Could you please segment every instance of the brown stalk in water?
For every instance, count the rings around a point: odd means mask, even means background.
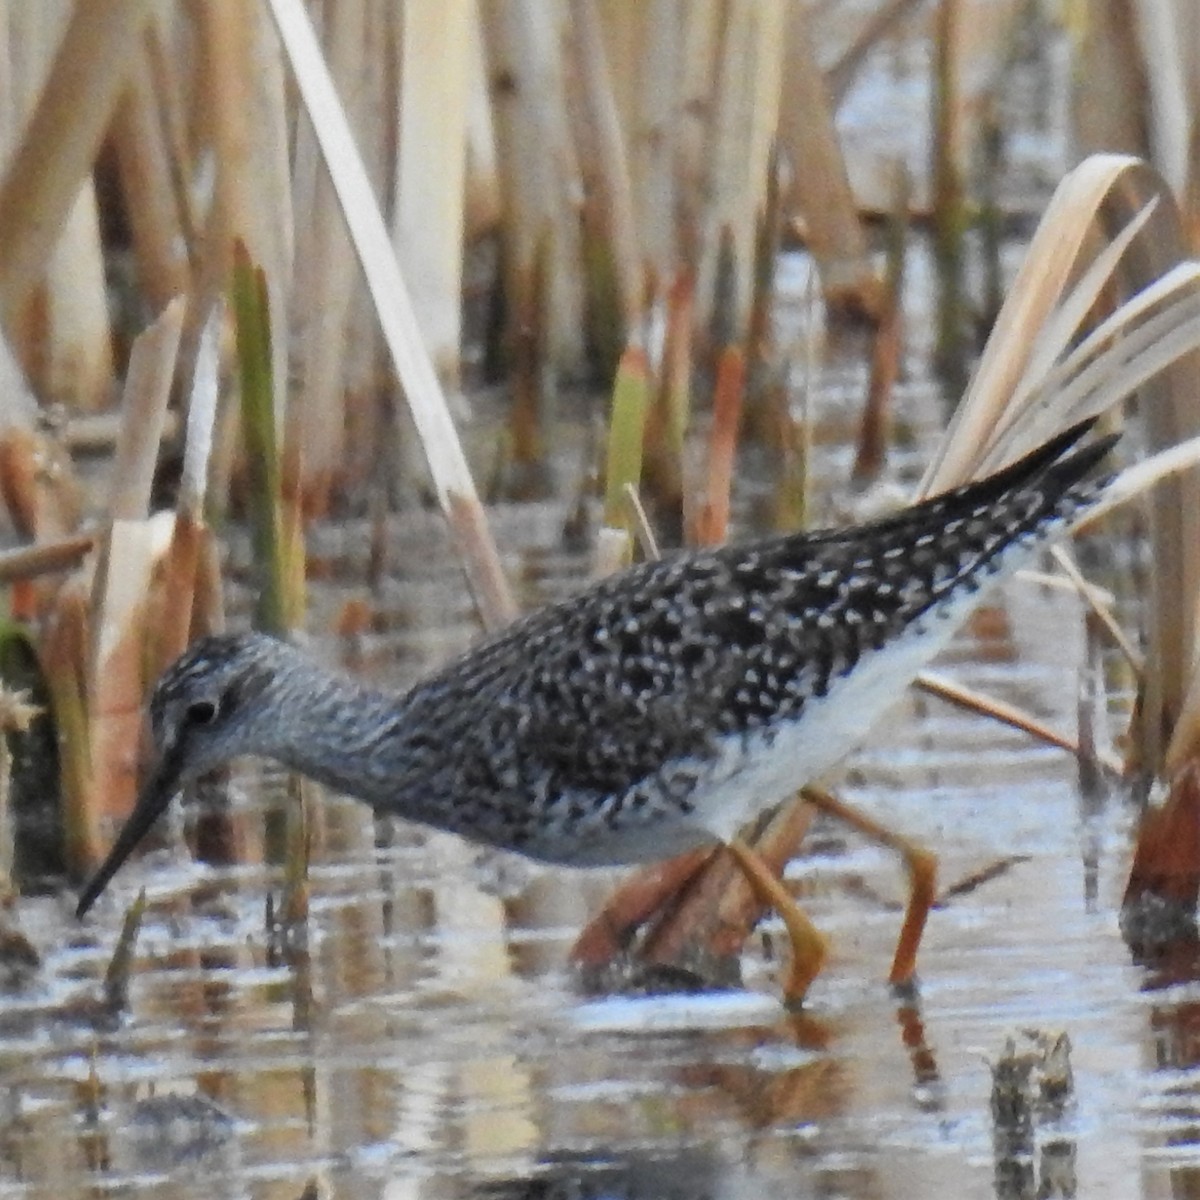
[[[708,468],[703,504],[695,517],[691,540],[694,545],[720,545],[727,539],[731,493],[745,385],[745,356],[740,346],[728,346],[721,353],[718,362],[712,428],[710,434]]]

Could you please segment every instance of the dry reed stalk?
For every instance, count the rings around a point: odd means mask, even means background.
[[[291,336],[297,361],[297,390],[288,409],[298,408],[302,414],[301,483],[304,511],[312,516],[326,516],[334,488],[345,478],[347,446],[347,393],[351,387],[351,368],[357,384],[374,369],[362,360],[374,358],[363,350],[374,342],[357,337],[350,316],[363,291],[357,263],[333,185],[323,164],[311,125],[299,121],[293,165],[293,199],[296,215],[295,289]],[[363,63],[379,56],[368,51],[369,0],[351,0],[338,6],[336,19],[328,22],[324,40],[330,69],[346,101],[349,114],[359,130],[369,123],[370,109],[376,98],[372,78],[363,79]]]
[[[584,216],[594,213],[598,236],[612,264],[621,328],[608,331],[592,329],[592,339],[614,344],[632,335],[641,312],[643,285],[638,231],[634,216],[633,188],[628,152],[596,0],[568,0],[568,38],[579,79],[579,114],[585,131],[581,137],[582,144],[596,153],[580,157],[585,183],[590,182]]]
[[[513,492],[518,498],[533,499],[545,493],[549,478],[547,466],[549,407],[547,403],[545,362],[546,354],[546,298],[553,267],[551,246],[548,237],[535,255],[533,271],[520,275],[509,298],[513,308],[510,321],[509,350],[512,398],[509,414],[514,480]]]
[[[1124,0],[1089,0],[1073,26],[1076,37],[1070,81],[1072,91],[1070,120],[1073,136],[1080,153],[1121,153],[1144,156],[1149,152],[1146,136],[1149,121],[1146,62],[1138,51],[1131,4]]]
[[[769,157],[778,126],[783,55],[785,7],[781,0],[736,0],[725,7],[713,91],[714,118],[708,150],[697,274],[697,296],[701,305],[700,320],[707,325],[707,304],[719,285],[721,253],[732,255],[732,314],[736,330],[744,330],[749,310],[754,254],[755,221],[763,203]],[[733,337],[713,343],[716,350]]]
[[[681,272],[675,277],[664,299],[665,332],[650,409],[647,414],[641,492],[653,500],[656,516],[671,542],[681,541],[684,525],[684,499],[683,488],[684,448],[690,416],[692,354],[692,280],[689,273]]]
[[[664,350],[660,404],[664,412],[664,425],[668,447],[675,459],[681,462],[690,419],[691,403],[691,332],[694,309],[694,279],[689,271],[681,271],[676,276],[667,297],[667,332]]]
[[[464,239],[469,244],[497,229],[502,221],[502,209],[496,139],[488,82],[488,73],[478,0],[470,0],[468,83],[466,139],[467,146],[463,203]]]
[[[414,295],[421,297],[416,317],[435,367],[448,386],[456,386],[460,371],[465,171],[472,19],[476,17],[473,0],[448,0],[438,5],[407,3],[402,8],[398,147],[392,232],[396,253]]]
[[[728,17],[728,4],[709,1],[685,5],[682,30],[677,39],[679,45],[673,113],[677,115],[677,127],[671,131],[675,139],[674,169],[676,182],[672,197],[676,214],[675,262],[687,263],[695,271],[703,248],[704,206],[705,190],[710,171],[709,163],[716,112],[716,81]],[[701,310],[707,321],[708,303]]]
[[[882,469],[890,435],[889,421],[890,401],[899,374],[903,350],[903,316],[902,299],[907,243],[908,214],[910,198],[910,178],[902,164],[897,164],[896,200],[888,221],[887,244],[887,265],[876,327],[872,341],[869,379],[852,476],[855,481],[861,483],[876,478]]]
[[[1127,913],[1136,912],[1138,906],[1149,900],[1159,921],[1166,914],[1191,914],[1195,912],[1197,895],[1200,889],[1200,794],[1200,764],[1193,758],[1184,763],[1173,776],[1167,798],[1159,805],[1147,808],[1142,816],[1123,904]],[[1139,940],[1140,931],[1135,928],[1131,940]],[[1179,926],[1168,927],[1170,933],[1182,932]],[[1187,939],[1188,931],[1184,924],[1182,931]]]
[[[184,300],[178,297],[134,343],[124,390],[122,436],[117,448],[109,510],[110,519],[92,588],[92,648],[86,668],[91,770],[86,805],[107,818],[121,819],[131,811],[136,795],[145,660],[147,602],[156,561],[163,549],[156,526],[147,519],[152,481],[185,312]]]
[[[112,373],[112,354],[93,184],[85,177],[54,242],[40,279],[21,306],[20,320],[8,329],[29,377],[39,394],[61,400],[77,410],[108,402]],[[24,132],[23,127],[47,80],[69,13],[63,5],[39,5],[10,14],[11,60],[4,74],[11,84],[8,97],[9,108],[0,121],[9,128],[0,134],[0,161],[7,159],[8,142]]]
[[[538,321],[544,329],[547,364],[553,371],[578,371],[584,359],[583,341],[585,284],[581,271],[583,259],[578,224],[579,169],[567,124],[567,103],[560,44],[565,12],[562,0],[482,0],[480,8],[489,65],[504,215],[506,292],[514,308],[527,288],[543,246],[552,247],[554,270],[548,275],[544,307]]]
[[[778,153],[772,152],[769,161],[765,196],[755,224],[751,303],[745,338],[746,372],[744,438],[777,449],[780,430],[778,407],[780,402],[779,389],[772,385],[777,374],[774,315],[777,267],[782,233],[782,164]]]
[[[626,121],[625,128],[630,157],[633,200],[641,254],[655,293],[679,277],[679,239],[675,223],[676,201],[680,181],[677,175],[680,142],[684,137],[685,112],[680,92],[684,31],[697,6],[682,0],[646,0],[637,7],[637,26],[641,39],[637,61],[640,68],[636,96],[626,102],[634,117]],[[610,27],[618,22],[634,26],[629,9],[606,5],[600,8]]]
[[[145,23],[153,6],[149,0],[112,0],[104,5],[76,4],[45,84],[15,152],[10,156],[0,186],[0,210],[6,217],[0,224],[0,322],[11,330],[24,302],[41,275],[93,162],[123,87]]]
[[[705,499],[696,517],[690,542],[699,546],[721,545],[727,539],[732,484],[745,384],[745,358],[740,346],[729,346],[720,354],[715,388],[713,422],[710,434],[708,468],[704,489]]]
[[[30,367],[31,379],[39,393],[63,401],[76,411],[93,411],[110,405],[113,383],[113,354],[107,302],[106,280],[95,192],[90,180],[86,180],[69,211],[46,265],[44,277],[25,303],[21,332],[23,356]]]
[[[816,58],[810,16],[804,4],[788,3],[784,32],[784,54],[778,136],[779,148],[790,166],[788,197],[804,221],[806,245],[818,265],[826,301],[832,308],[874,314],[880,301],[879,288],[836,129],[828,88]]]
[[[70,872],[79,876],[94,869],[104,854],[108,843],[100,828],[100,810],[89,802],[91,791],[90,740],[88,720],[86,667],[89,657],[89,603],[83,582],[73,581],[62,587],[54,597],[39,643],[39,655],[49,694],[59,743],[65,855]]]
[[[502,625],[516,613],[468,468],[432,364],[422,342],[408,291],[393,253],[387,231],[309,22],[299,0],[271,0],[271,8],[334,183],[417,429],[423,445],[438,498],[454,532],[483,621],[491,629]]]
[[[824,74],[826,91],[835,110],[845,96],[868,54],[912,12],[921,6],[923,0],[883,0],[868,15],[862,26],[835,62]]]
[[[197,610],[196,595],[204,546],[212,543],[212,536],[204,521],[204,508],[218,399],[220,342],[224,309],[219,303],[211,310],[201,331],[193,364],[193,376],[188,405],[183,467],[169,548],[163,561],[160,583],[161,611],[153,626],[158,635],[147,666],[147,678],[156,678],[167,665],[181,654],[197,631],[208,634],[224,627],[220,612]]]
[[[1078,756],[1080,752],[1080,742],[1052,728],[1023,710],[992,697],[986,696],[933,672],[921,672],[914,682],[917,687],[954,705],[990,718],[1000,723],[1028,734],[1036,740]],[[1114,778],[1119,778],[1124,772],[1120,761],[1110,756],[1100,756],[1099,760]]]
[[[58,540],[70,534],[77,528],[82,509],[82,493],[69,461],[58,446],[44,434],[14,423],[0,435],[0,492],[18,532],[28,540],[43,541]]]
[[[20,580],[28,580],[41,575],[69,571],[77,567],[95,546],[95,538],[90,535],[79,535],[54,542],[47,542],[0,553],[0,584],[10,584]]]
[[[960,72],[963,58],[964,23],[961,0],[938,0],[934,45],[932,204],[934,255],[937,266],[937,335],[933,361],[951,405],[966,387],[968,346],[964,249],[967,226],[966,197],[963,177],[965,157],[965,116],[962,105]]]
[[[208,124],[204,132],[213,149],[216,177],[197,269],[201,300],[207,304],[226,289],[232,277],[234,245],[240,241],[267,278],[271,328],[287,330],[294,244],[284,72],[279,47],[265,12],[255,0],[228,0],[218,4],[200,4],[193,9],[202,61],[196,107]],[[284,413],[288,372],[286,338],[278,337],[273,346],[272,372],[276,390],[274,412]]]
[[[570,955],[572,965],[586,972],[605,970],[627,948],[639,927],[661,910],[665,898],[681,895],[715,852],[705,847],[664,861],[647,865],[628,877],[584,927],[573,944]]]
[[[137,217],[129,223],[141,291],[147,302],[156,309],[163,306],[175,295],[187,294],[191,288],[189,246],[181,203],[181,189],[176,186],[177,173],[184,164],[171,162],[176,149],[168,141],[166,124],[155,88],[146,39],[131,62],[129,82],[113,117],[112,134],[125,206]]]

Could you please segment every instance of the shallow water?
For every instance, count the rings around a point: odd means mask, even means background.
[[[41,972],[0,999],[0,1196],[295,1197],[317,1176],[338,1196],[1005,1196],[1064,1195],[1132,1197],[1187,1191],[1199,1177],[1196,1047],[1198,984],[1135,967],[1116,927],[1128,860],[1130,811],[1119,793],[1082,798],[1073,759],[1011,730],[914,692],[834,778],[841,795],[939,851],[943,884],[997,871],[933,913],[923,946],[917,996],[898,1001],[885,985],[905,884],[894,856],[822,823],[791,870],[814,920],[832,937],[833,953],[802,1017],[787,1017],[776,1002],[779,926],[769,923],[743,956],[744,991],[601,1001],[580,996],[564,963],[575,934],[617,875],[553,870],[479,852],[451,838],[374,820],[365,806],[331,795],[319,806],[307,946],[280,950],[264,927],[267,894],[280,886],[278,870],[254,863],[219,869],[195,865],[175,844],[130,864],[82,928],[69,915],[70,897],[22,901],[22,927],[46,957]],[[1071,731],[1084,649],[1074,598],[1019,579],[960,635],[939,668]],[[357,669],[401,684],[472,636],[464,598],[438,638],[425,637],[421,610],[447,612],[446,582],[397,587],[388,632],[355,643]],[[80,1002],[96,995],[125,909],[143,885],[151,896],[126,1013],[110,1022]],[[1062,1103],[1039,1102],[1036,1035],[1069,1037],[1073,1084]],[[238,825],[253,831],[283,791],[250,768],[234,788]],[[547,549],[523,556],[527,586],[543,597],[563,590],[572,557]],[[1010,1040],[1027,1083],[993,1118],[993,1074]],[[526,541],[555,546],[559,516],[547,509],[521,522]],[[407,522],[406,562],[441,537],[434,521]],[[353,592],[353,540],[332,547],[350,580],[321,594],[325,607]]]
[[[831,780],[841,796],[939,852],[943,887],[979,879],[931,915],[915,995],[898,1000],[884,984],[899,926],[905,879],[894,856],[823,822],[791,869],[813,920],[832,937],[832,955],[802,1017],[787,1016],[777,1004],[779,925],[770,921],[742,955],[743,990],[705,995],[585,999],[564,965],[576,933],[620,875],[556,871],[483,854],[452,839],[374,820],[362,805],[330,795],[317,807],[307,944],[280,947],[264,916],[281,872],[261,863],[262,816],[285,802],[278,781],[250,768],[236,779],[234,808],[246,862],[222,869],[193,865],[176,832],[166,846],[127,865],[83,927],[72,919],[72,897],[22,899],[19,925],[44,957],[40,969],[0,983],[0,1197],[238,1197],[295,1200],[314,1178],[338,1197],[644,1198],[745,1197],[1144,1197],[1200,1195],[1200,984],[1193,961],[1153,970],[1133,964],[1117,925],[1128,864],[1132,810],[1119,792],[1084,793],[1072,758],[1001,726],[913,692]],[[1072,732],[1086,655],[1074,598],[1019,580],[961,633],[938,668]],[[395,524],[389,575],[371,601],[378,627],[348,643],[317,639],[317,654],[400,687],[469,643],[476,631],[438,517],[411,514]],[[498,512],[498,536],[523,605],[544,602],[577,586],[583,560],[561,548],[562,508],[529,506]],[[895,416],[914,447],[926,450],[943,416],[922,377],[930,338],[928,265],[917,252],[908,267],[910,383],[898,392]],[[310,629],[329,629],[340,603],[365,596],[366,534],[324,529],[312,541],[330,579],[317,590]],[[124,912],[142,886],[150,894],[126,1011],[114,1019],[96,1003]],[[860,345],[815,382],[814,416],[843,436],[866,382]],[[853,153],[859,112],[896,109],[896,78],[868,80],[843,121]],[[820,453],[815,494],[846,476],[851,453],[843,441]],[[925,95],[913,98],[876,158],[890,162],[899,133],[923,127]],[[805,295],[803,260],[785,255],[780,284],[792,297]],[[1070,1039],[1070,1081],[1042,1057],[1060,1033]],[[925,457],[915,449],[891,464],[910,480]],[[874,73],[902,73],[889,58]]]

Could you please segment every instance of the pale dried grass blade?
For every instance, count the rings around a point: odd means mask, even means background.
[[[337,192],[425,453],[439,501],[454,530],[484,622],[493,629],[506,623],[516,612],[480,502],[432,362],[422,341],[411,298],[391,245],[390,238],[303,5],[297,0],[271,0],[271,9]]]
[[[1139,160],[1106,154],[1085,161],[1059,186],[987,346],[974,382],[922,487],[923,494],[959,483],[983,463],[991,465],[1048,436],[1058,426],[1124,401],[1136,389],[1151,450],[1172,446],[1200,432],[1200,410],[1194,400],[1200,385],[1200,272],[1190,263],[1178,209],[1160,175]],[[1200,616],[1200,475],[1176,470],[1152,494],[1152,601],[1147,607],[1148,639],[1147,670],[1136,718],[1137,759],[1150,773],[1160,770],[1164,761],[1161,730],[1172,728],[1186,711],[1185,697],[1200,700],[1192,679]],[[1135,296],[1067,354],[1069,340],[1108,270],[1119,289]],[[1087,271],[1078,266],[1084,237],[1099,224],[1103,229],[1125,228]],[[1083,281],[1065,303],[1058,300],[1072,272]],[[1111,488],[1111,503],[1118,503],[1132,485],[1129,479]],[[1016,395],[1020,410],[1012,414],[1005,404]],[[1065,356],[1054,366],[1056,343]],[[1189,724],[1200,731],[1200,714]]]
[[[1135,675],[1140,676],[1144,668],[1144,659],[1117,621],[1111,609],[1111,595],[1090,583],[1082,574],[1065,547],[1057,545],[1051,548],[1051,553],[1061,569],[1091,612],[1123,655]]]
[[[1081,752],[1078,742],[1047,725],[1032,714],[993,697],[985,696],[936,673],[927,671],[920,673],[915,682],[919,688],[958,706],[985,716],[1026,733],[1038,740],[1076,755]],[[1111,756],[1101,756],[1101,762],[1115,778],[1122,774],[1122,764]]]
[[[1060,183],[1043,216],[984,351],[967,393],[917,492],[919,496],[931,495],[968,479],[980,448],[988,445],[993,432],[1026,371],[1032,348],[1064,290],[1097,212],[1121,175],[1140,166],[1140,161],[1129,156],[1098,155],[1086,160]]]

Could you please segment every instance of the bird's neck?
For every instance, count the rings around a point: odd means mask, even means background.
[[[389,773],[394,773],[404,756],[405,715],[408,703],[405,696],[383,692],[307,663],[304,671],[289,675],[286,692],[273,698],[275,713],[285,713],[285,720],[274,722],[258,741],[263,754],[330,787],[374,803],[387,797]]]

